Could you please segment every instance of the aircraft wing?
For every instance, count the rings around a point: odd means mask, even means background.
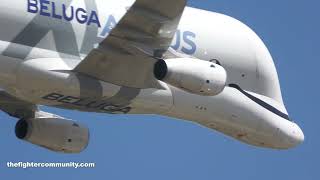
[[[179,23],[186,4],[186,0],[137,0],[135,2],[116,26],[110,33],[107,38],[102,41],[97,48],[93,49],[88,55],[74,70],[92,77],[121,86],[136,88],[161,88],[161,86],[154,77],[153,72],[154,63],[168,50],[176,32]]]
[[[0,90],[0,109],[8,114],[13,117],[20,118],[18,119],[25,118],[35,117],[35,112],[38,110],[36,105],[23,101],[12,96],[6,92],[2,90]]]

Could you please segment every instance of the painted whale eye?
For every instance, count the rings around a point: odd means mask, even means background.
[[[220,61],[216,59],[212,59],[208,61],[214,63],[220,65],[221,65]]]

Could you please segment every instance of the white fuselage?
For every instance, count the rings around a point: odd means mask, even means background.
[[[301,143],[304,137],[300,128],[294,123],[289,120],[282,98],[277,73],[271,56],[264,44],[256,34],[241,22],[224,15],[192,8],[186,8],[171,47],[174,51],[206,61],[218,60],[227,72],[227,84],[237,84],[226,87],[223,92],[215,96],[203,96],[192,94],[160,82],[166,89],[138,89],[123,87],[72,72],[72,70],[98,43],[104,39],[134,1],[130,0],[88,0],[72,1],[70,8],[67,1],[48,1],[44,4],[40,4],[39,0],[17,0],[7,1],[1,0],[0,9],[0,84],[8,93],[31,103],[77,110],[106,113],[156,114],[178,118],[192,121],[216,130],[244,142],[258,146],[285,149],[293,147]]]

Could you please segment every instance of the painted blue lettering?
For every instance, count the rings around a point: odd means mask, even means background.
[[[72,21],[74,18],[74,7],[72,6],[70,6],[70,15],[69,17],[67,13],[67,9],[66,5],[63,4],[62,7],[63,14],[63,18],[68,21]]]
[[[94,11],[92,11],[90,16],[89,19],[88,23],[86,24],[91,25],[89,24],[93,23],[97,24],[98,27],[102,27],[101,26],[97,13]]]
[[[106,24],[101,34],[99,35],[103,37],[107,36],[107,34],[109,34],[111,30],[115,27],[117,23],[115,17],[112,15],[110,15]]]
[[[195,53],[197,48],[196,45],[192,39],[193,37],[193,39],[196,38],[196,34],[192,32],[188,31],[185,31],[183,34],[183,40],[186,44],[190,46],[190,48],[182,47],[181,51],[186,54],[189,54],[190,55]]]
[[[58,19],[62,19],[62,16],[58,14],[57,15],[56,9],[55,2],[52,2],[52,17]]]
[[[78,8],[76,11],[76,18],[79,23],[82,24],[86,23],[88,18],[87,13],[87,11],[86,10],[82,8]]]
[[[37,13],[38,11],[38,1],[36,0],[28,0],[28,7],[27,11],[30,13]]]
[[[178,50],[181,44],[181,31],[179,30],[177,30],[176,33],[174,40],[175,38],[175,44],[172,44],[171,46],[174,50]]]
[[[66,5],[62,3],[62,14],[59,10],[61,10],[56,7],[57,3],[49,0],[27,0],[27,11],[30,13],[34,13],[34,14],[38,13],[42,16],[44,16],[51,17],[57,19],[62,19],[66,21],[71,21],[75,19],[81,24],[87,24],[88,26],[93,24],[97,25],[97,27],[101,28],[101,24],[99,18],[99,17],[96,11],[87,11],[86,9],[82,8],[76,8],[72,6],[71,5],[69,9],[67,5]]]
[[[40,0],[40,15],[50,17],[50,12],[48,12],[49,8],[48,7],[50,4],[51,3],[47,0]]]

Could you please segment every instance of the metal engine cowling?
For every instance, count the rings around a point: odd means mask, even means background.
[[[205,96],[213,96],[217,95],[223,91],[226,85],[227,78],[227,74],[225,69],[221,66],[217,64],[197,59],[187,58],[178,58],[176,59],[159,60],[154,67],[154,74],[157,79],[176,87],[191,93],[200,95]]]
[[[24,140],[31,143],[48,149],[53,151],[67,153],[79,153],[84,150],[87,146],[89,141],[89,132],[88,128],[73,121],[58,117],[47,117],[43,118],[41,117],[39,118],[23,119],[17,122],[15,129],[16,136],[20,139]]]

